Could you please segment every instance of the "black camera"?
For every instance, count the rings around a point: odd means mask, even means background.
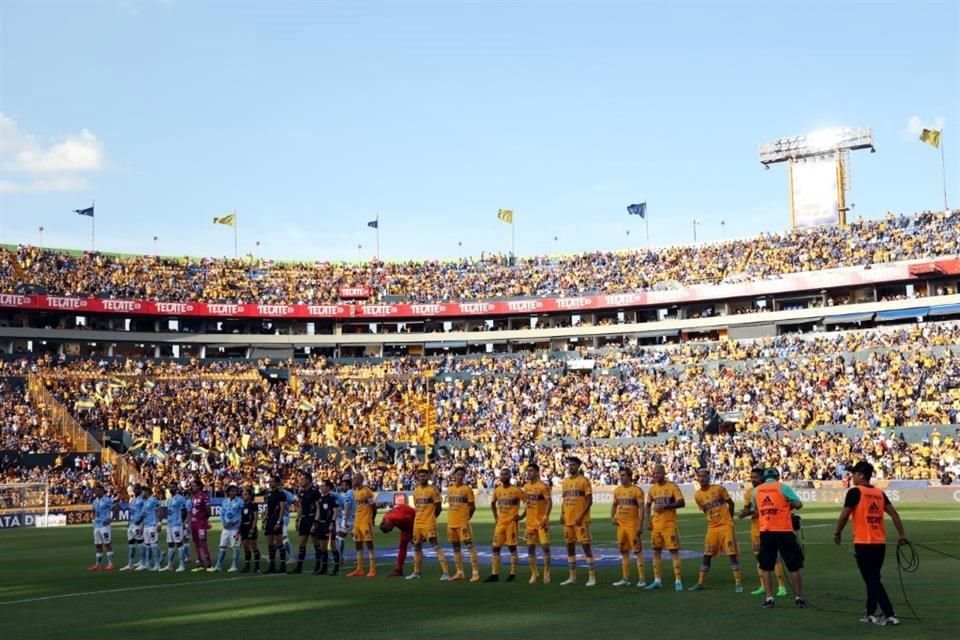
[[[792,527],[795,532],[799,532],[801,529],[801,517],[795,514],[791,514]]]

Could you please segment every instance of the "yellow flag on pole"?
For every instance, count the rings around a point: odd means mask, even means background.
[[[236,220],[236,214],[230,214],[225,216],[213,218],[213,224],[219,224],[224,225],[232,227],[235,226]]]
[[[498,219],[509,224],[513,224],[514,218],[514,212],[511,210],[503,209],[499,209],[497,215]]]
[[[941,131],[932,129],[923,129],[919,139],[935,148],[939,148],[940,142]]]

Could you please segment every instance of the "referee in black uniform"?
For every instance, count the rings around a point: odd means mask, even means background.
[[[330,480],[325,480],[321,484],[320,495],[317,505],[317,516],[315,541],[318,541],[318,566],[314,572],[315,576],[327,574],[329,557],[328,550],[331,540],[335,533],[335,524],[338,513],[338,501],[336,496],[332,493],[334,486]],[[341,558],[337,544],[333,544],[333,555],[334,565],[331,575],[335,576],[339,575]]]
[[[258,508],[254,501],[252,488],[244,488],[242,496],[244,503],[241,513],[240,530],[241,544],[244,550],[245,565],[241,572],[248,573],[251,569],[251,553],[254,558],[253,573],[258,573],[260,569],[260,553],[257,541],[258,535],[257,525],[258,513]]]
[[[300,490],[298,494],[299,511],[297,523],[297,530],[299,537],[299,543],[297,564],[292,573],[298,574],[302,573],[306,552],[307,539],[313,534],[316,563],[318,568],[320,564],[319,554],[320,550],[316,529],[316,508],[321,495],[313,483],[313,479],[310,473],[306,471],[300,471]]]
[[[269,567],[266,573],[286,573],[286,552],[283,545],[283,515],[287,505],[286,496],[281,487],[281,481],[280,476],[271,476],[271,490],[266,499],[267,506],[265,520],[265,533],[267,537],[269,548]],[[280,558],[279,572],[276,563],[276,557],[279,552]]]

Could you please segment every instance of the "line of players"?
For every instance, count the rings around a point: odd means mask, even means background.
[[[184,495],[177,484],[169,486],[169,497],[162,504],[149,486],[135,486],[130,504],[127,538],[128,562],[120,571],[187,571],[192,541],[197,557],[193,571],[221,572],[228,550],[234,555],[228,572],[260,572],[261,557],[258,544],[260,510],[250,489],[244,489],[240,497],[235,486],[228,487],[221,508],[221,533],[218,556],[215,564],[210,556],[207,538],[211,514],[209,496],[198,480],[191,482],[189,495]],[[300,497],[282,488],[278,477],[272,479],[264,513],[265,534],[270,549],[271,567],[268,572],[284,572],[286,559],[293,556],[288,533],[292,505],[299,502],[298,532],[308,529],[299,539],[302,548],[315,522],[318,533],[314,534],[316,557],[320,558],[322,549],[334,548],[334,576],[338,571],[346,537],[352,529],[353,495],[349,478],[343,481],[340,493],[332,493],[333,485],[326,480],[316,489],[309,474],[302,474]],[[114,555],[112,541],[112,525],[116,504],[101,486],[96,486],[93,504],[95,563],[89,571],[113,571]],[[160,549],[159,540],[164,520],[166,524],[167,554]],[[245,560],[243,570],[238,567],[241,550]],[[274,559],[279,553],[282,559],[278,569]],[[305,549],[300,548],[301,566]],[[362,477],[354,481],[362,484]]]
[[[244,554],[244,572],[259,572],[261,559],[258,543],[259,509],[249,488],[238,498],[236,487],[230,487],[221,506],[222,532],[216,564],[211,563],[206,537],[210,514],[209,498],[198,481],[194,481],[189,499],[172,486],[164,507],[147,486],[132,501],[128,535],[128,564],[120,570],[186,571],[191,539],[198,553],[195,571],[220,571],[228,550],[234,550],[230,572],[237,572],[241,546]],[[316,562],[314,575],[328,574],[330,551],[334,557],[332,575],[339,575],[347,533],[352,533],[356,547],[355,568],[348,576],[376,576],[373,522],[376,517],[376,496],[358,473],[335,494],[330,480],[314,488],[312,476],[303,472],[297,497],[282,488],[279,476],[272,478],[263,518],[269,557],[268,573],[285,573],[293,552],[286,536],[292,504],[300,505],[296,528],[299,537],[295,568],[289,573],[302,573],[308,544],[312,537]],[[631,553],[636,566],[638,588],[662,589],[661,551],[670,551],[677,592],[683,589],[677,511],[687,505],[678,486],[666,480],[664,466],[656,465],[647,495],[633,481],[632,469],[621,467],[610,513],[621,558],[622,578],[613,585],[619,587],[631,585]],[[390,576],[400,576],[409,543],[414,545],[414,567],[407,579],[420,579],[424,544],[431,544],[442,570],[441,581],[465,581],[463,549],[470,555],[471,582],[480,582],[479,561],[470,522],[476,509],[473,491],[465,482],[465,469],[456,468],[448,491],[447,538],[453,548],[455,571],[452,575],[437,533],[437,518],[442,510],[442,499],[425,468],[418,471],[413,510],[393,509],[384,518],[379,528],[386,533],[398,527],[401,536],[397,569]],[[538,465],[529,464],[523,488],[513,485],[510,469],[503,469],[491,505],[495,523],[491,572],[485,582],[499,582],[503,546],[511,553],[508,581],[516,580],[518,564],[519,521],[524,520],[531,583],[551,581],[550,517],[553,507],[550,487],[541,480]],[[562,520],[569,575],[561,586],[577,584],[576,545],[580,545],[588,567],[587,587],[597,585],[591,533],[592,486],[580,470],[581,460],[571,456],[562,488]],[[698,582],[688,590],[703,590],[713,557],[724,552],[730,559],[737,593],[743,591],[734,524],[734,503],[724,487],[711,484],[708,470],[698,471],[697,506],[706,514],[708,525]],[[780,566],[776,561],[779,552],[791,574],[798,605],[802,606],[802,555],[788,541],[774,551],[772,561],[762,553],[760,529],[763,510],[756,508],[755,491],[766,483],[761,469],[755,469],[740,518],[751,518],[751,540],[761,576],[776,569],[779,597],[788,594]],[[108,571],[114,567],[110,536],[113,502],[99,486],[94,504],[96,564],[89,569],[98,570],[105,554]],[[646,584],[642,540],[645,523],[653,550],[653,582]],[[790,489],[773,476],[766,478],[787,496],[788,511],[802,506]],[[162,513],[167,520],[167,554],[165,566],[157,543]],[[537,545],[543,554],[542,572],[538,566]],[[141,548],[140,563],[134,562],[136,549]],[[773,593],[762,586],[753,594]]]

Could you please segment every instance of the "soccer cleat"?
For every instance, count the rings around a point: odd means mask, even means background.
[[[404,577],[404,575],[400,569],[396,569],[389,574],[388,573],[386,577],[390,578],[393,577]]]
[[[211,567],[207,569],[207,572],[212,573],[220,572],[220,568],[218,567]]]
[[[237,567],[235,566],[231,566],[231,568],[226,571],[229,573],[234,573],[239,571]]]
[[[691,592],[701,591],[705,590],[705,586],[704,585],[700,583],[696,583],[687,590]]]
[[[619,581],[612,583],[612,586],[617,587],[630,586],[631,583],[627,580],[623,579],[619,580]]]
[[[473,574],[470,580],[471,583],[478,583],[480,582],[480,578],[479,575],[475,574],[474,576]]]
[[[129,571],[132,569],[132,566],[128,564],[118,570],[122,572]]]
[[[778,597],[786,597],[788,596],[788,592],[786,587],[779,587],[776,593],[777,598]]]
[[[538,579],[538,575],[536,574],[532,574],[529,580],[529,584],[536,584],[536,583]]]
[[[515,574],[511,574],[507,577],[506,582],[513,582],[516,580],[516,576]]]
[[[798,597],[796,598],[795,599],[795,606],[798,608],[807,608],[807,604],[804,599]]]
[[[499,576],[495,574],[489,576],[484,580],[482,581],[485,583],[492,583],[499,582]]]
[[[551,580],[551,577],[549,573],[545,573],[543,579],[543,583],[546,584],[550,584]]]
[[[645,590],[657,590],[662,589],[662,584],[660,580],[655,580],[647,586],[646,585]]]
[[[683,585],[682,581],[677,580],[679,581],[675,581],[675,591],[680,592],[684,591],[683,590]]]
[[[100,570],[100,566],[97,564],[98,565],[93,565],[88,568],[88,571],[98,571]]]
[[[206,572],[208,570],[207,569],[201,566],[197,566],[192,569],[191,572],[196,573]]]
[[[735,588],[735,593],[743,593],[744,591],[744,589],[742,585],[736,585]]]
[[[871,624],[875,623],[877,619],[877,617],[873,615],[865,615],[859,619],[861,623],[866,623]]]
[[[298,566],[289,571],[288,574],[302,574],[303,570],[302,571],[302,567]]]
[[[451,576],[447,573],[443,573],[440,578],[441,583],[442,582],[446,582],[451,580]]]
[[[757,589],[751,592],[750,591],[750,595],[765,595],[765,588],[762,586]]]
[[[450,581],[462,581],[466,579],[464,574],[461,572],[456,572],[450,579]]]
[[[406,580],[417,580],[421,579],[421,575],[418,573],[412,573],[405,577]]]
[[[139,565],[137,567],[133,569],[133,571],[138,572],[142,572],[147,570],[147,567]]]
[[[590,577],[585,584],[586,587],[591,587],[596,586],[597,583],[595,578],[594,577]]]
[[[366,573],[366,577],[368,578],[372,578],[376,577],[377,574],[375,569],[371,569]],[[397,575],[403,575],[401,574],[403,573],[399,574]]]
[[[348,577],[362,577],[366,575],[362,570],[354,570],[354,571],[347,574],[345,575]]]
[[[178,573],[183,572],[187,571],[186,570],[186,568],[184,566],[180,566],[174,571]]]
[[[576,584],[576,579],[572,577],[568,578],[568,579],[561,583],[561,586],[565,586],[572,585]]]
[[[765,598],[763,605],[762,603],[762,608],[774,608],[775,606],[775,600],[772,598]]]
[[[138,563],[134,565],[133,565],[132,569],[137,571],[142,570],[142,569],[144,565],[142,563]]]
[[[636,587],[639,588],[644,588],[648,585],[647,584],[644,580],[641,579],[641,580],[637,582]]]
[[[108,564],[102,569],[105,571],[114,571],[114,567],[112,564]]]
[[[156,566],[151,570],[154,572],[160,572],[161,570],[160,566]]]
[[[881,616],[875,617],[874,624],[880,626],[886,626],[890,625],[895,626],[900,624],[899,619],[894,616]]]

